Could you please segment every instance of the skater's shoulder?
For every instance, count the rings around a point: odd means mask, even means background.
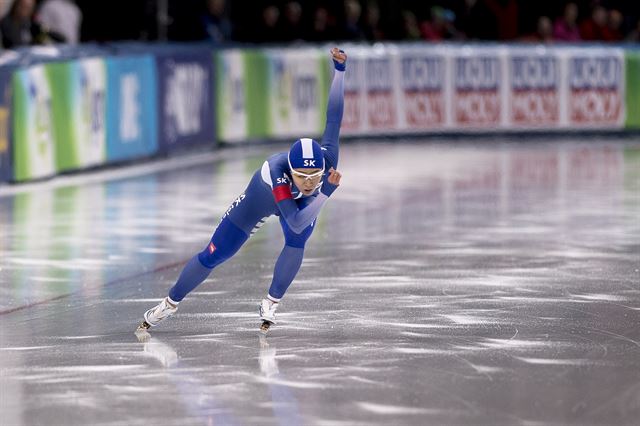
[[[288,156],[286,152],[282,152],[273,155],[267,158],[266,162],[267,162],[270,168],[284,169],[288,170],[289,168],[288,160]]]

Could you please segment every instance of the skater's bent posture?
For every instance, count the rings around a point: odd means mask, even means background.
[[[285,239],[285,244],[275,265],[273,279],[266,298],[260,302],[259,311],[263,332],[275,321],[275,314],[278,303],[295,277],[301,265],[306,242],[313,232],[315,221],[322,207],[340,183],[341,175],[337,170],[339,151],[339,132],[343,115],[344,93],[344,73],[346,66],[346,53],[334,47],[331,52],[335,70],[330,89],[325,130],[320,144],[310,138],[303,138],[296,141],[288,152],[276,154],[268,158],[260,169],[256,171],[244,192],[232,204],[223,216],[210,241],[204,250],[196,255],[187,263],[177,281],[168,294],[159,304],[146,312],[138,330],[146,330],[176,312],[178,303],[190,292],[206,279],[214,268],[233,256],[247,240],[252,233],[260,227],[269,216],[278,214]]]

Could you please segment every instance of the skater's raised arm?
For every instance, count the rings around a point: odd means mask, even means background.
[[[321,143],[325,156],[329,163],[329,167],[337,168],[339,156],[339,134],[342,121],[344,106],[344,78],[347,56],[345,52],[334,47],[331,52],[335,70],[329,93],[329,98],[327,108],[325,129]]]

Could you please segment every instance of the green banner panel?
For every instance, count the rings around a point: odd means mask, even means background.
[[[626,109],[626,128],[631,129],[636,129],[640,128],[640,52],[626,52]]]
[[[269,61],[263,50],[251,49],[244,52],[245,90],[245,103],[247,115],[247,129],[249,138],[263,138],[272,136],[269,109]]]

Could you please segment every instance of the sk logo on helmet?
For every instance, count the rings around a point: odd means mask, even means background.
[[[304,166],[309,167],[315,167],[315,160],[304,160]]]

